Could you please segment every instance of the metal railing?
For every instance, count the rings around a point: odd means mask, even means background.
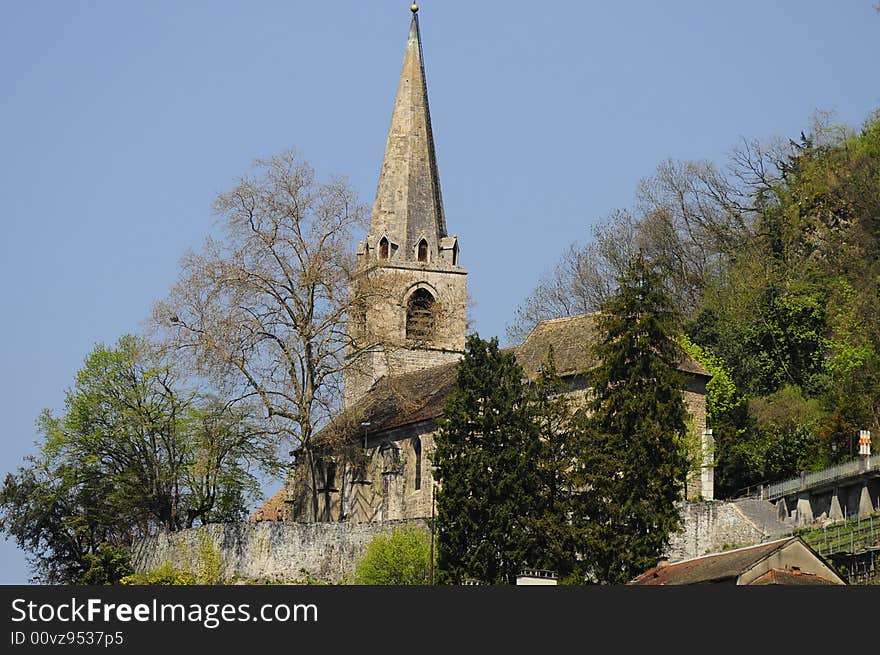
[[[799,476],[767,485],[761,496],[766,499],[774,500],[789,494],[838,480],[857,476],[864,473],[880,470],[880,456],[876,456],[869,459],[866,465],[861,462],[861,458],[845,462],[816,472],[804,473]]]

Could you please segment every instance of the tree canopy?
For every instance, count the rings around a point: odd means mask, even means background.
[[[30,553],[37,578],[49,582],[75,582],[102,579],[94,568],[112,569],[111,579],[127,573],[113,550],[129,548],[133,540],[156,528],[173,531],[194,526],[195,522],[239,520],[245,515],[247,503],[259,493],[256,471],[279,472],[274,439],[253,423],[242,407],[232,408],[212,397],[187,389],[167,364],[158,359],[144,340],[126,335],[112,349],[99,344],[87,358],[66,398],[61,416],[45,410],[37,423],[42,436],[39,449],[16,474],[8,474],[0,495],[0,529],[15,538],[20,547]]]
[[[433,462],[440,487],[437,493],[437,535],[439,578],[440,582],[459,583],[469,578],[491,584],[512,584],[523,567],[536,558],[534,533],[529,520],[534,517],[539,479],[533,463],[539,447],[534,423],[531,419],[522,370],[512,352],[499,350],[497,338],[486,342],[474,334],[467,339],[465,354],[458,368],[456,386],[448,399],[439,425]]]
[[[716,491],[722,498],[750,485],[805,470],[815,470],[849,457],[849,444],[860,429],[880,430],[880,186],[880,113],[874,113],[858,131],[833,123],[829,114],[817,113],[810,126],[793,139],[743,140],[722,165],[709,162],[665,162],[639,186],[633,207],[615,212],[594,229],[591,240],[566,250],[553,274],[541,281],[519,309],[508,335],[518,339],[540,319],[596,310],[612,294],[629,258],[638,250],[656,268],[683,321],[680,331],[687,336],[692,355],[724,380],[732,394],[709,393],[709,427],[716,431]]]
[[[618,280],[617,290],[603,306],[598,328],[599,338],[591,348],[599,363],[587,372],[592,397],[580,412],[578,432],[580,459],[574,480],[580,502],[573,516],[577,529],[577,547],[581,551],[580,568],[584,581],[624,583],[653,564],[668,545],[670,535],[680,527],[678,503],[683,497],[688,465],[685,451],[688,434],[687,413],[682,396],[682,379],[677,366],[682,354],[674,339],[677,318],[670,298],[664,289],[659,274],[640,256],[632,261],[625,276]]]

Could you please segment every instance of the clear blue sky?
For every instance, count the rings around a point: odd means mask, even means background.
[[[93,344],[139,330],[151,307],[170,287],[185,248],[198,246],[211,228],[210,201],[249,167],[251,160],[295,145],[320,173],[344,173],[368,205],[372,202],[410,18],[409,3],[401,0],[120,2],[32,0],[5,4],[0,32],[0,186],[2,205],[0,414],[5,418],[0,474],[15,469],[33,448],[35,419],[42,407],[60,408],[66,390]],[[594,221],[632,202],[637,183],[666,158],[722,160],[741,137],[797,136],[815,109],[835,110],[838,120],[856,127],[880,104],[880,20],[871,0],[795,0],[575,2],[424,0],[420,16],[438,158],[449,229],[459,236],[480,335],[502,335],[516,307],[572,240],[585,240]],[[22,552],[0,539],[0,583],[24,583],[29,579]]]

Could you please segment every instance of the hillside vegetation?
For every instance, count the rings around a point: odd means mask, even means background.
[[[634,208],[615,213],[596,228],[587,245],[574,244],[520,308],[508,336],[517,340],[542,318],[594,311],[613,289],[613,281],[622,263],[638,250],[659,267],[682,315],[682,345],[716,375],[709,388],[709,421],[716,434],[717,484],[720,495],[730,495],[750,484],[821,468],[856,455],[859,429],[869,429],[880,437],[880,180],[880,113],[874,113],[859,131],[833,124],[825,114],[814,117],[811,128],[794,139],[741,143],[723,168],[709,162],[666,162],[640,186]]]

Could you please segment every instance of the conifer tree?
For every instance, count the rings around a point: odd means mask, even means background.
[[[535,541],[531,523],[535,510],[538,477],[534,464],[538,446],[521,369],[512,352],[499,350],[497,339],[486,341],[473,334],[467,341],[465,355],[458,367],[456,386],[447,401],[436,441],[434,460],[439,487],[437,498],[437,542],[439,578],[441,582],[457,584],[469,578],[490,584],[512,584],[523,567],[536,565]]]
[[[587,374],[594,394],[580,418],[580,462],[577,473],[580,509],[575,516],[583,579],[613,584],[626,582],[653,564],[668,544],[670,534],[679,528],[680,518],[676,503],[681,498],[687,469],[683,446],[687,434],[686,411],[681,394],[682,382],[677,366],[681,354],[675,342],[676,313],[658,275],[640,255],[632,261],[612,298],[605,304],[598,320],[598,338],[592,350],[599,364]]]
[[[536,380],[529,384],[530,417],[536,429],[537,444],[535,465],[538,485],[534,516],[530,522],[535,537],[537,555],[535,566],[557,572],[560,580],[566,580],[575,568],[577,545],[570,518],[579,497],[573,493],[573,475],[577,468],[579,452],[576,447],[572,400],[564,392],[564,384],[557,372],[552,345]]]

